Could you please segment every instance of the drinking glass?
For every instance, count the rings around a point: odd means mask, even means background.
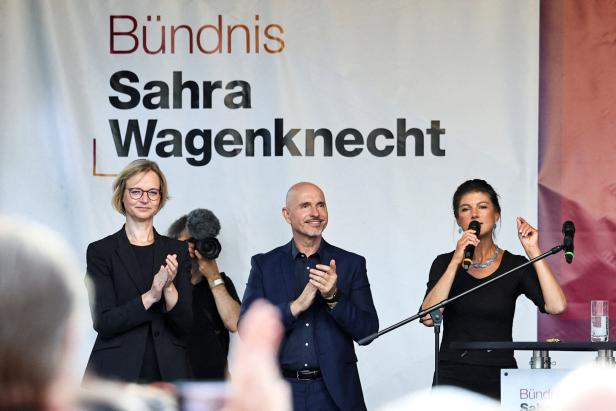
[[[609,303],[605,300],[591,300],[591,341],[598,342],[608,341],[609,335]]]

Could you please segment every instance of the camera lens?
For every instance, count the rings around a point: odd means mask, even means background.
[[[216,259],[219,255],[222,248],[220,242],[216,238],[212,237],[208,237],[203,239],[197,240],[195,246],[199,252],[204,258],[209,259]]]

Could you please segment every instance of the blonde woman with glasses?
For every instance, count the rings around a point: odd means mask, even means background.
[[[155,162],[141,159],[131,162],[117,177],[113,185],[112,203],[115,209],[125,216],[125,224],[119,231],[89,245],[87,251],[87,277],[90,287],[90,303],[94,328],[98,334],[88,362],[87,372],[103,377],[117,380],[144,383],[191,378],[190,366],[187,359],[185,333],[192,324],[192,305],[190,283],[190,264],[186,243],[157,234],[152,220],[168,199],[168,190],[166,178]]]

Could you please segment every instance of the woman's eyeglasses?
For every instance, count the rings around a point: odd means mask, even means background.
[[[132,199],[137,200],[141,199],[144,193],[147,193],[149,200],[154,201],[158,200],[159,199],[161,194],[160,190],[156,189],[147,190],[147,191],[143,190],[139,188],[129,188],[128,191],[129,195]]]

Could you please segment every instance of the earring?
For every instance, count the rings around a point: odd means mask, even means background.
[[[460,234],[464,231],[463,230],[460,226],[458,229],[458,233]]]

